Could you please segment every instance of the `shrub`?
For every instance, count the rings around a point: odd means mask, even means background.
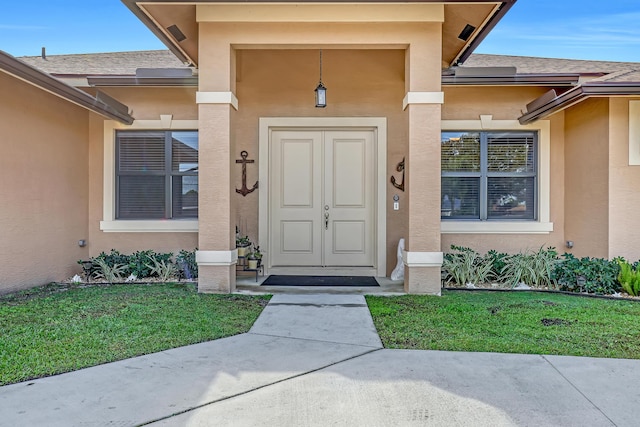
[[[163,282],[167,282],[171,277],[175,277],[178,272],[176,265],[169,260],[160,259],[153,256],[149,259],[151,260],[151,264],[147,264],[147,266],[150,270],[152,275],[157,277]]]
[[[147,250],[145,251],[138,251],[134,253],[128,257],[128,263],[129,273],[134,275],[138,278],[143,278],[151,276],[151,269],[147,266],[152,262],[151,260],[155,252],[151,250]]]
[[[638,296],[640,293],[640,269],[637,268],[637,263],[635,268],[627,262],[623,260],[619,259],[618,264],[620,268],[620,271],[618,275],[618,280],[625,292],[632,296]]]
[[[198,267],[196,261],[196,248],[192,251],[180,250],[176,258],[176,263],[179,268],[181,277],[187,279],[193,279],[198,278]]]
[[[584,292],[600,294],[611,294],[620,290],[617,278],[620,271],[619,261],[622,259],[616,258],[611,261],[605,259],[585,257],[579,259],[568,253],[564,253],[562,261],[555,266],[553,274],[553,278],[561,290],[575,292]]]
[[[521,282],[533,287],[552,287],[552,273],[558,260],[558,256],[555,248],[550,247],[546,249],[541,248],[536,252],[528,252],[511,255],[504,258],[504,267],[502,268],[500,277],[502,281],[515,288]]]
[[[169,264],[174,253],[157,253],[152,250],[138,251],[130,255],[122,254],[115,249],[111,249],[110,253],[101,252],[97,257],[91,258],[93,265],[90,272],[90,276],[104,279],[110,282],[104,275],[105,271],[116,271],[118,276],[126,277],[132,274],[139,278],[159,277],[159,273],[153,269],[154,261],[163,262]],[[82,260],[77,262],[81,264]],[[120,281],[121,277],[116,280]]]
[[[97,265],[97,269],[93,276],[98,280],[102,279],[106,281],[111,284],[122,281],[127,268],[125,264],[116,263],[111,265],[107,263],[104,259],[100,258],[96,258],[93,262]]]
[[[506,261],[510,254],[499,252],[495,250],[490,250],[485,257],[485,261],[491,264],[490,278],[495,281],[500,281],[501,273],[504,268],[506,264]]]
[[[443,269],[446,275],[446,281],[452,281],[460,285],[466,285],[467,283],[478,284],[486,283],[489,279],[493,264],[485,259],[472,249],[464,247],[452,245],[451,248],[453,252],[445,254],[443,262]]]

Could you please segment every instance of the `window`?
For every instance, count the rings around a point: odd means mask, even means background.
[[[116,131],[116,219],[192,219],[198,217],[198,131]]]
[[[441,158],[442,179],[441,184],[441,219],[446,220],[536,220],[537,168],[537,132],[496,131],[484,132],[463,131],[459,132],[448,131],[442,133]]]

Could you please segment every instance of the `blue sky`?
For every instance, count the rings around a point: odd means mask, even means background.
[[[640,62],[640,0],[519,0],[516,4],[475,52],[479,53]],[[22,1],[9,0],[2,7],[0,14],[0,49],[16,56],[40,55],[41,46],[46,46],[48,54],[85,53],[153,49],[165,48],[119,0],[44,0]]]

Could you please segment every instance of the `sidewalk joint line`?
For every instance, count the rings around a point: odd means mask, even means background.
[[[300,340],[314,342],[324,343],[345,345],[349,345],[359,347],[379,349],[383,348],[382,344],[379,346],[359,344],[344,342],[331,341],[315,339],[298,337],[293,337],[278,335],[250,332],[250,330],[247,334],[270,337],[279,338],[283,338],[295,340]]]
[[[557,373],[581,395],[608,420],[610,421],[612,425],[617,427],[617,424],[597,405],[588,397],[571,381],[544,355],[540,355]]]
[[[384,349],[382,348],[374,348],[361,354],[356,355],[304,372],[263,385],[231,395],[227,396],[186,409],[180,411],[166,416],[144,422],[136,425],[138,427],[146,426],[154,423],[172,418],[192,411],[237,397],[249,394],[255,391],[275,385],[310,374],[323,370],[332,366],[352,360],[369,354]]]

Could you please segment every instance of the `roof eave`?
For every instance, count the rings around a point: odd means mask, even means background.
[[[147,77],[125,76],[87,76],[88,85],[96,87],[198,87],[198,77],[196,76],[184,78],[184,77],[177,78],[165,77],[152,78]]]
[[[81,90],[66,84],[5,52],[0,50],[0,70],[21,80],[63,99],[108,118],[126,124],[132,124],[135,119],[127,113],[123,113],[121,108],[116,108],[86,93]]]
[[[156,25],[153,19],[144,12],[139,6],[140,0],[121,0],[125,5],[144,25],[184,63],[197,66],[197,61],[191,57],[170,37]],[[487,22],[473,37],[472,41],[467,43],[460,54],[456,55],[454,60],[450,65],[461,64],[465,62],[472,53],[510,9],[515,4],[517,0],[506,0],[502,1],[495,14],[489,18]],[[367,3],[442,3],[442,0],[368,0]],[[258,3],[293,3],[300,2],[300,0],[281,0],[277,2],[270,0],[251,0],[251,2]],[[336,4],[353,2],[353,0],[320,0],[316,3],[332,3]],[[481,2],[481,0],[448,0],[451,3]],[[233,3],[247,3],[247,0],[219,0],[220,3],[224,2]],[[171,3],[176,0],[155,0],[154,3]],[[206,0],[193,0],[187,3],[195,4],[208,2]]]
[[[579,84],[580,74],[517,74],[513,76],[484,76],[480,77],[466,76],[462,77],[458,76],[442,76],[442,84],[448,86],[468,85],[479,86],[535,86],[572,87]]]
[[[197,63],[194,59],[189,57],[185,52],[174,43],[174,41],[158,28],[154,21],[138,6],[138,0],[121,0],[130,11],[166,46],[179,60],[186,64],[192,65],[196,65]]]
[[[474,38],[471,43],[470,42],[458,57],[455,64],[449,64],[452,65],[461,64],[465,62],[474,51],[493,29],[510,9],[514,5],[517,0],[507,0],[509,1],[504,1],[496,13],[491,17],[489,21]]]
[[[631,96],[640,96],[640,82],[599,82],[595,83],[586,83],[560,95],[532,111],[526,113],[518,119],[521,124],[529,124],[536,121],[566,109],[591,97]]]

